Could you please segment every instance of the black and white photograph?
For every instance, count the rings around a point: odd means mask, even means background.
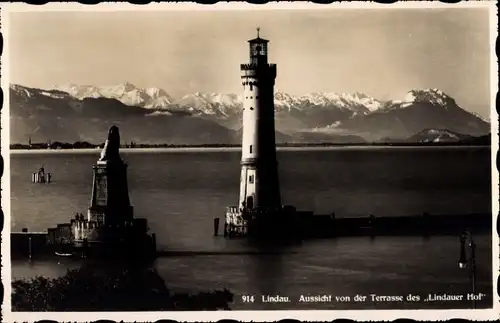
[[[2,210],[5,215],[2,244],[2,281],[5,289],[3,311],[7,321],[33,322],[44,319],[79,322],[106,319],[130,321],[168,319],[186,321],[283,319],[326,320],[341,318],[390,320],[400,318],[440,320],[454,318],[491,320],[498,317],[498,236],[495,229],[498,211],[498,173],[495,163],[498,146],[498,116],[495,105],[498,81],[495,48],[497,33],[497,2],[472,1],[454,4],[409,1],[387,5],[363,2],[322,5],[309,3],[225,4],[168,3],[143,5],[104,3],[92,6],[66,3],[0,5],[3,43],[1,78],[3,97],[1,145],[4,168],[2,179]]]

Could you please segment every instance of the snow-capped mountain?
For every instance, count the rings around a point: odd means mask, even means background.
[[[66,92],[77,99],[92,98],[107,98],[116,99],[127,105],[156,110],[169,109],[184,110],[194,115],[213,117],[219,119],[231,118],[238,122],[240,116],[243,99],[242,95],[235,94],[207,93],[197,92],[193,94],[189,94],[177,99],[172,98],[165,90],[156,87],[146,88],[139,88],[127,81],[121,84],[108,86],[80,85],[71,84],[54,86],[55,90]],[[312,93],[298,96],[279,91],[275,92],[275,108],[278,120],[290,114],[304,122],[304,127],[323,127],[338,121],[360,115],[367,115],[380,110],[384,107],[384,103],[370,96],[360,93],[336,93],[332,92],[318,93]]]
[[[62,99],[70,97],[67,92],[58,90],[43,90],[30,88],[22,86],[16,84],[12,84],[10,88],[13,92],[17,94],[17,96],[25,101],[33,98],[37,96],[44,96],[56,99]]]
[[[174,103],[195,114],[201,114],[218,117],[227,117],[238,114],[240,113],[242,104],[242,96],[234,94],[227,94],[209,93],[195,92],[197,93],[185,95]]]
[[[58,85],[54,86],[54,89],[66,92],[72,96],[79,99],[90,98],[105,98],[116,99],[124,104],[132,106],[136,106],[153,109],[162,109],[167,107],[172,103],[173,99],[162,89],[154,87],[150,88],[139,88],[129,82],[125,82],[117,85],[107,86],[81,85],[70,84],[68,85]]]
[[[339,120],[320,130],[331,132],[353,132],[359,134],[365,134],[364,137],[369,140],[378,140],[385,137],[405,138],[419,132],[423,129],[429,128],[436,129],[448,129],[453,132],[480,136],[489,133],[490,125],[481,118],[461,108],[452,97],[437,89],[420,89],[409,91],[402,100],[390,101],[386,102],[378,109],[363,116],[358,115],[344,120]]]
[[[420,89],[416,90],[414,89],[407,93],[403,100],[391,101],[392,104],[385,107],[390,109],[401,108],[405,108],[417,103],[425,103],[446,108],[453,107],[457,105],[454,99],[445,93],[438,89]]]
[[[359,136],[368,141],[375,141],[384,138],[407,138],[425,129],[446,129],[453,133],[481,136],[491,132],[489,123],[459,107],[453,98],[437,89],[410,90],[402,100],[384,102],[360,93],[314,93],[298,96],[279,91],[275,93],[276,130],[286,136],[300,140],[318,140],[327,141],[332,136],[342,136],[351,140],[349,136]],[[143,131],[153,135],[151,125],[162,127],[172,120],[184,125],[183,131],[188,129],[195,136],[202,132],[208,136],[210,132],[202,129],[211,129],[219,133],[217,140],[222,140],[226,129],[229,132],[241,129],[242,103],[242,96],[234,94],[206,93],[199,92],[174,99],[160,88],[142,89],[126,82],[118,85],[104,87],[71,85],[57,87],[51,90],[35,89],[16,85],[11,85],[11,115],[17,118],[55,118],[60,123],[58,127],[72,127],[70,122],[65,126],[63,118],[71,118],[86,125],[81,131],[87,132],[95,122],[126,119],[134,121],[134,129],[145,127]],[[159,140],[163,131],[158,130],[154,137]],[[198,129],[191,127],[195,122],[203,128]],[[441,141],[447,136],[451,138],[450,134],[441,134]],[[84,122],[80,118],[91,118]],[[200,137],[196,140],[204,140]]]
[[[299,96],[290,94],[280,91],[276,91],[274,96],[276,116],[277,129],[284,132],[292,132],[302,129],[308,129],[316,127],[324,127],[334,122],[350,118],[357,115],[367,115],[381,108],[383,103],[374,98],[360,93],[313,93]],[[183,109],[192,114],[215,119],[220,123],[232,129],[240,129],[243,99],[241,95],[231,94],[205,93],[198,92],[193,94],[188,94],[174,102],[179,109]]]
[[[350,112],[350,114],[366,114],[375,111],[381,107],[382,103],[374,98],[358,93],[313,93],[300,96],[293,95],[280,91],[276,91],[274,97],[275,109],[277,113],[296,111],[302,111],[313,108],[324,108],[334,110],[336,109]],[[191,111],[197,111],[209,115],[229,116],[241,113],[241,108],[243,101],[242,95],[230,94],[207,93],[195,92],[197,93],[187,95],[174,102],[180,106],[184,106]]]
[[[58,141],[65,142],[86,141],[99,144],[106,137],[110,126],[114,124],[118,125],[124,129],[122,136],[124,142],[133,141],[140,143],[199,144],[222,143],[233,143],[238,142],[235,132],[213,121],[200,118],[184,113],[167,109],[163,110],[153,110],[141,107],[127,105],[115,98],[95,97],[85,97],[80,99],[60,90],[45,90],[25,87],[13,84],[10,88],[10,126],[11,143],[26,143],[30,137],[34,142]],[[157,98],[163,96],[159,90]],[[119,92],[120,88],[116,88],[114,93]]]
[[[290,110],[294,108],[302,110],[312,107],[323,107],[336,108],[351,111],[356,114],[366,114],[378,110],[381,106],[381,102],[372,97],[359,93],[334,93],[330,92],[324,93],[313,93],[300,96],[293,96],[279,91],[275,93],[275,106],[278,111]]]

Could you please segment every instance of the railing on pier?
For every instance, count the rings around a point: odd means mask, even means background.
[[[32,182],[35,183],[51,183],[52,179],[52,174],[50,173],[46,173],[46,174],[42,172],[35,172],[33,173],[32,174]]]
[[[238,207],[236,206],[228,206],[230,207],[226,207],[226,213],[229,214],[239,214],[239,212],[240,212]]]

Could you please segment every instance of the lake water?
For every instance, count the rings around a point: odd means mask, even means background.
[[[458,236],[438,236],[430,238],[414,237],[362,237],[307,241],[279,255],[223,255],[159,258],[155,265],[170,288],[197,291],[228,288],[236,295],[232,309],[260,309],[464,308],[472,306],[470,301],[396,303],[364,302],[298,303],[299,296],[322,294],[353,297],[357,294],[400,295],[419,295],[423,298],[429,293],[463,294],[472,291],[467,272],[457,267],[460,248]],[[319,213],[336,213],[338,217],[366,215],[395,216],[420,214],[425,211],[434,214],[491,213],[491,166],[490,149],[478,147],[406,148],[364,148],[306,149],[280,150],[278,154],[283,203]],[[236,204],[238,197],[240,152],[233,150],[209,150],[193,151],[170,150],[166,151],[122,151],[122,158],[129,164],[128,179],[131,200],[135,208],[135,216],[148,218],[151,230],[157,233],[158,249],[202,251],[243,251],[249,248],[242,240],[226,240],[221,237],[213,237],[213,217],[224,215],[225,207]],[[19,231],[25,226],[31,231],[44,231],[58,223],[67,222],[77,212],[85,213],[89,203],[92,181],[92,166],[98,158],[99,151],[80,153],[63,152],[45,153],[16,153],[11,155],[11,229]],[[492,305],[492,274],[491,235],[477,234],[476,238],[477,248],[477,291],[488,295],[476,306],[487,307]],[[32,262],[14,261],[12,278],[29,277],[40,274],[51,276],[64,274],[66,268],[78,265],[73,263]],[[31,175],[41,164],[53,175],[53,183],[49,185],[31,184]],[[286,304],[261,303],[261,295],[289,296],[293,302]],[[241,295],[256,295],[256,303],[247,304],[241,302]]]

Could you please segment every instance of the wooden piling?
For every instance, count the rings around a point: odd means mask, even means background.
[[[373,238],[376,234],[376,218],[373,214],[369,216],[370,230],[370,236]]]
[[[217,217],[215,218],[214,219],[214,236],[218,236],[219,224],[219,220],[221,220]]]
[[[86,238],[84,239],[83,240],[83,249],[82,258],[86,258],[88,257],[89,247],[89,246],[87,238]]]
[[[154,233],[152,233],[152,245],[153,243],[152,248],[154,250],[152,250],[155,255],[156,253],[156,234]]]
[[[32,239],[30,236],[28,239],[28,245],[29,259],[32,259]]]

